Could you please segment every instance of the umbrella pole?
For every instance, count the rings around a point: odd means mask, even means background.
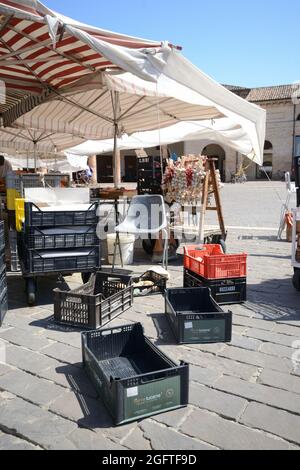
[[[35,140],[34,145],[34,169],[36,173],[37,167],[37,143]]]
[[[113,164],[114,170],[114,185],[117,190],[119,188],[120,180],[120,156],[118,148],[118,128],[117,124],[115,124],[114,129],[114,150],[113,154],[114,166]]]
[[[120,152],[118,146],[118,140],[119,130],[118,121],[119,115],[118,117],[119,111],[119,93],[116,91],[112,93],[112,99],[114,118],[114,147],[113,158],[114,180],[114,185],[117,190],[120,186],[121,182],[121,171]]]

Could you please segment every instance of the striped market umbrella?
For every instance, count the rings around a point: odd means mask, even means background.
[[[120,185],[120,160],[118,150],[118,137],[140,131],[157,130],[159,142],[161,129],[179,122],[192,121],[210,121],[210,126],[215,134],[223,132],[238,138],[248,143],[249,157],[258,161],[262,158],[265,133],[265,111],[235,95],[204,74],[192,64],[174,47],[167,43],[149,41],[102,30],[82,24],[51,11],[39,2],[31,0],[15,1],[0,1],[0,79],[6,89],[6,98],[0,105],[2,126],[40,130],[54,135],[63,134],[88,139],[114,139],[114,164],[115,186]],[[218,126],[214,132],[214,123],[221,118],[225,128]]]

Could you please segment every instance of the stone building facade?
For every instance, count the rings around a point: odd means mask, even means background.
[[[300,84],[298,89],[296,85],[283,85],[281,86],[267,87],[251,89],[231,86],[226,86],[232,91],[247,100],[266,109],[267,113],[267,119],[266,138],[264,154],[264,171],[254,164],[249,164],[249,160],[244,159],[244,163],[247,168],[246,172],[249,180],[267,178],[266,174],[273,179],[281,179],[286,171],[291,171],[292,166],[293,156],[300,156]],[[217,142],[213,143],[208,141],[201,141],[197,142],[184,142],[184,153],[201,153],[215,156],[219,158],[219,164],[221,172],[223,176],[223,180],[230,181],[231,175],[235,173],[243,161],[243,157],[236,152],[229,148],[219,146]]]

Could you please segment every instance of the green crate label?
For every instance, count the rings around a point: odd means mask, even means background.
[[[146,416],[150,415],[157,412],[174,408],[180,406],[181,401],[180,382],[180,376],[176,376],[145,384],[135,388],[125,389],[125,420]]]
[[[208,341],[206,342],[217,341],[224,341],[226,333],[226,325],[224,319],[217,319],[215,320],[201,320],[190,322],[185,322],[184,341],[191,342]]]

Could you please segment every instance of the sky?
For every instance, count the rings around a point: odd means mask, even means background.
[[[231,84],[249,87],[267,86],[292,83],[300,80],[299,35],[300,0],[213,0],[112,0],[108,1],[98,0],[41,0],[50,8],[85,23],[105,29],[144,38],[170,42],[183,47],[183,54],[204,72],[223,84]]]

